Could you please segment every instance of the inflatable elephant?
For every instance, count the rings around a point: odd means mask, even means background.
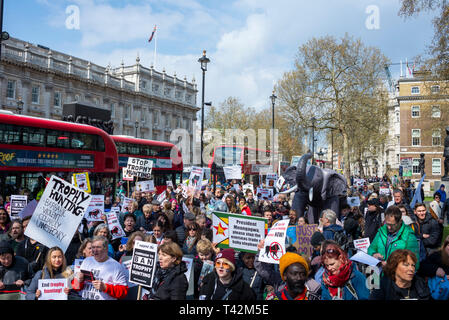
[[[340,206],[347,201],[347,193],[348,187],[345,177],[331,169],[321,168],[315,165],[307,165],[308,160],[313,156],[309,153],[302,156],[296,166],[290,166],[282,176],[281,184],[278,184],[280,193],[288,194],[295,192],[293,200],[292,208],[297,214],[299,218],[303,216],[308,205],[307,216],[309,223],[318,223],[321,211],[325,209],[331,209],[336,213],[338,218],[340,218]],[[289,190],[282,191],[283,187]]]

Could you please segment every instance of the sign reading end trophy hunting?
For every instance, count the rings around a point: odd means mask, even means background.
[[[259,217],[247,216],[243,215],[218,212],[213,212],[212,217],[213,242],[216,242],[218,247],[223,248],[232,248],[238,251],[257,253],[258,251],[257,246],[260,240],[264,239],[265,235],[265,231],[267,228],[267,219]]]
[[[138,178],[149,179],[151,179],[151,174],[153,165],[153,161],[151,159],[147,159],[135,158],[129,157],[126,169],[126,174],[129,176],[134,176]]]

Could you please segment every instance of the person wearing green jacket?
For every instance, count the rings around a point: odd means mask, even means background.
[[[388,258],[393,251],[400,249],[407,249],[413,252],[418,257],[418,261],[416,264],[417,271],[419,267],[419,243],[412,228],[404,223],[402,220],[402,213],[397,206],[394,205],[387,208],[385,212],[385,224],[380,228],[368,249],[368,254],[382,261],[382,267],[384,267]]]

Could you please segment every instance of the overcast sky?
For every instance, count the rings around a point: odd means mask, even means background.
[[[259,109],[270,105],[269,97],[275,84],[285,72],[291,70],[298,47],[312,38],[330,35],[340,37],[347,33],[361,39],[366,45],[379,47],[392,62],[404,61],[424,52],[433,35],[431,16],[424,14],[418,17],[405,20],[397,15],[400,0],[177,0],[5,0],[3,27],[13,37],[85,59],[102,66],[111,65],[117,68],[123,59],[125,65],[133,65],[138,54],[143,65],[148,67],[155,61],[155,68],[160,71],[164,68],[169,75],[176,73],[178,78],[196,79],[198,86],[198,106],[201,100],[201,70],[198,61],[204,49],[211,60],[206,75],[206,101],[212,101],[215,106],[230,96],[239,98],[244,105]],[[157,26],[156,39],[147,43],[155,24]],[[391,71],[394,77],[399,76],[399,66],[392,66]],[[74,9],[79,9],[79,29],[76,24]],[[156,60],[153,54],[157,43]]]

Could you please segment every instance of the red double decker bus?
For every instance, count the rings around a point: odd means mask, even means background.
[[[183,165],[181,153],[177,147],[172,143],[136,138],[130,136],[116,135],[111,136],[117,147],[119,166],[121,168],[126,167],[128,162],[129,157],[150,159],[153,161],[152,176],[156,190],[158,194],[164,191],[167,186],[166,182],[171,180],[174,186],[177,178],[178,179],[182,180]],[[120,169],[119,175],[122,174]]]
[[[252,148],[244,146],[226,145],[215,146],[212,157],[208,165],[211,170],[211,174],[213,174],[213,165],[215,162],[215,174],[217,177],[217,181],[225,182],[225,178],[223,168],[224,166],[239,165],[242,167],[242,171],[246,182],[254,182],[259,185],[259,175],[263,175],[267,173],[277,172],[277,161],[273,162],[275,163],[274,168],[271,165],[272,159],[270,150]]]
[[[75,172],[89,172],[92,187],[93,191],[105,193],[105,187],[115,185],[111,180],[119,169],[117,151],[114,142],[108,134],[101,129],[88,125],[34,117],[14,114],[3,110],[0,114],[0,187],[3,193],[9,193],[7,189],[28,188],[32,193],[39,183],[39,177],[45,177],[56,174],[68,181],[72,180],[70,175]]]

